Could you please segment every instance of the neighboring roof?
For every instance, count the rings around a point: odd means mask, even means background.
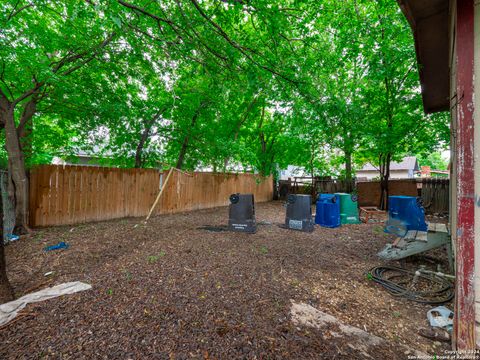
[[[281,177],[286,178],[291,177],[295,177],[310,176],[306,171],[304,167],[293,165],[289,165],[288,164],[287,169],[282,169],[281,172]]]
[[[449,86],[450,82],[449,75],[449,0],[397,0],[411,27],[413,32],[418,63],[424,109],[426,113],[431,113],[441,111],[449,110]]]
[[[87,150],[78,148],[73,150],[73,152],[72,156],[75,156],[81,158],[97,158],[112,157],[113,153],[109,150],[105,150],[105,146],[93,145],[91,149]]]
[[[416,157],[412,156],[408,157],[406,157],[400,162],[391,162],[390,165],[390,170],[409,170],[418,171],[419,169],[418,163]],[[378,171],[378,168],[369,163],[367,163],[358,171]]]

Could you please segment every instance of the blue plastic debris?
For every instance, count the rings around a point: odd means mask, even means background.
[[[453,323],[454,313],[449,309],[444,306],[440,306],[427,311],[427,317],[432,327],[438,327],[443,328],[450,332],[452,331],[453,327]]]
[[[15,241],[19,239],[19,236],[14,234],[6,234],[6,236],[5,236],[7,241],[10,242],[11,242]]]
[[[47,251],[52,251],[62,249],[68,249],[69,246],[70,245],[64,242],[59,242],[58,244],[45,247],[44,250],[44,251],[49,252]]]

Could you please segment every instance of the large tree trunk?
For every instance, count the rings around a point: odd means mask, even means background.
[[[147,139],[148,139],[151,127],[147,128],[145,128],[142,134],[139,142],[136,149],[135,156],[135,168],[141,168],[143,165],[143,150]]]
[[[37,111],[38,93],[35,93],[29,101],[24,105],[17,130],[17,134],[19,138],[20,147],[24,158],[24,160],[29,159],[33,155],[32,142],[32,130],[33,128],[32,119],[36,112]]]
[[[182,169],[184,162],[185,157],[188,147],[189,139],[189,135],[185,136],[179,155],[176,165],[177,170],[178,169]]]
[[[136,149],[135,156],[135,168],[141,168],[143,165],[143,150],[146,142],[150,135],[152,127],[164,112],[167,109],[164,107],[155,114],[150,120],[145,122],[145,127],[140,137],[140,139]]]
[[[388,153],[385,168],[386,166],[385,177],[384,191],[385,197],[385,210],[388,210],[389,204],[389,187],[390,167],[391,155],[392,154]]]
[[[189,144],[189,134],[187,133],[184,138],[182,145],[177,162],[176,167],[178,169],[182,169]],[[201,108],[205,106],[203,102],[197,109],[194,114],[192,118],[190,129],[193,129],[196,123],[200,113]]]
[[[29,184],[24,159],[14,119],[14,110],[12,106],[9,106],[2,114],[4,119],[6,148],[9,160],[9,172],[13,183],[15,198],[15,202],[16,222],[17,226],[21,226],[24,230],[28,231],[28,212]]]
[[[261,176],[266,176],[267,170],[267,142],[263,130],[262,130],[265,112],[265,106],[263,106],[261,111],[261,115],[259,125],[258,124],[259,135],[258,133],[261,148],[260,159],[260,167],[259,171]]]
[[[387,153],[386,155],[380,155],[380,178],[381,194],[379,208],[382,210],[388,210],[389,185],[390,167],[391,154]]]
[[[14,293],[7,276],[6,267],[5,251],[4,247],[3,238],[3,206],[0,198],[0,210],[1,208],[0,215],[0,304],[5,303],[14,299]]]
[[[312,200],[316,201],[316,186],[314,170],[315,150],[316,145],[317,144],[312,141],[311,145],[310,158],[310,163],[311,183],[311,192]]]
[[[5,254],[3,240],[3,230],[2,233],[2,237],[0,245],[0,304],[5,303],[14,299],[14,293],[7,276]]]
[[[352,152],[347,150],[344,151],[345,159],[345,171],[346,189],[349,194],[352,190]]]

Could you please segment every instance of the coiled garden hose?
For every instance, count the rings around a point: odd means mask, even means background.
[[[367,278],[371,279],[384,287],[391,295],[408,299],[419,303],[430,304],[440,304],[445,303],[453,299],[454,295],[454,288],[451,282],[444,278],[433,275],[390,266],[378,266],[372,268],[367,274]]]

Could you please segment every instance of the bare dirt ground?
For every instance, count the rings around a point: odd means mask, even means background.
[[[375,359],[407,359],[403,345],[432,354],[439,353],[447,347],[420,337],[416,331],[427,324],[426,313],[431,307],[392,297],[382,288],[366,278],[365,271],[381,263],[375,254],[392,238],[383,233],[380,225],[371,224],[349,225],[334,229],[316,227],[313,233],[290,231],[276,226],[284,220],[284,209],[280,202],[257,204],[257,222],[267,221],[252,235],[226,232],[212,232],[197,228],[206,225],[224,225],[228,218],[228,207],[152,218],[148,225],[135,226],[141,219],[129,219],[37,230],[33,238],[21,240],[6,247],[9,276],[18,296],[46,286],[69,281],[83,281],[94,286],[91,290],[27,306],[34,316],[21,319],[0,330],[0,359],[49,358],[76,359],[116,358],[123,359],[359,359],[366,357],[350,347],[345,339],[332,337],[328,332],[293,324],[290,315],[291,301],[306,303],[343,321],[387,340],[386,346],[374,348],[369,354]],[[43,247],[66,241],[71,246],[66,250],[44,252]],[[51,271],[53,275],[45,278],[44,273]]]

